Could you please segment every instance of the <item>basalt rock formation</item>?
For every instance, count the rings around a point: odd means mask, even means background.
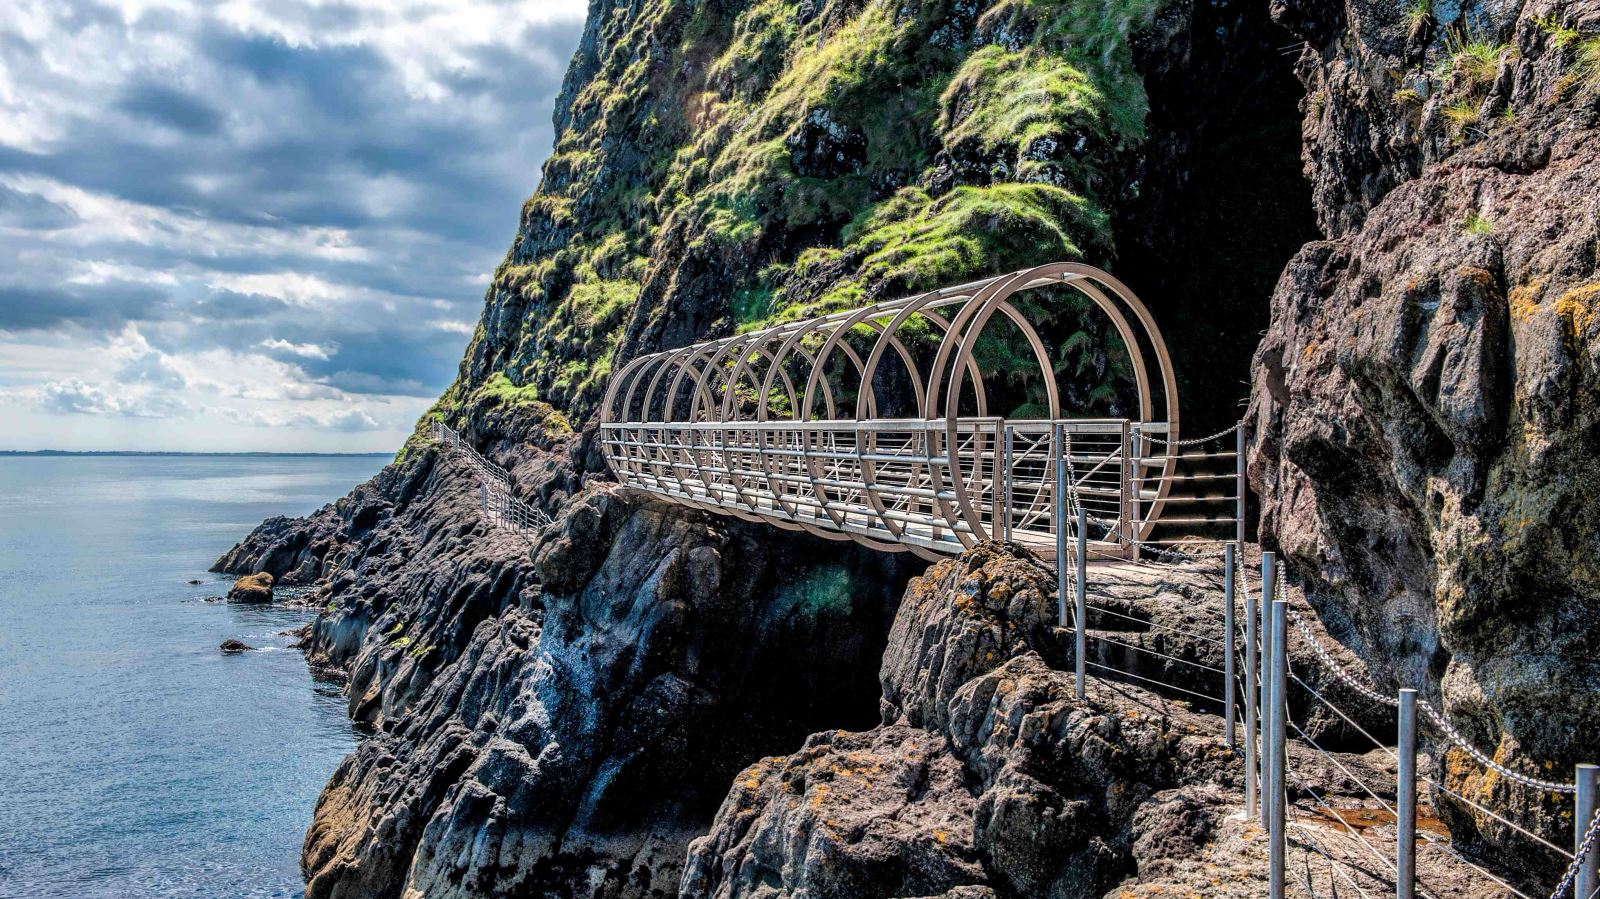
[[[1600,450],[1600,213],[1600,68],[1600,7],[1593,3],[1461,4],[1407,22],[1388,4],[1357,2],[1340,6],[1280,1],[1274,11],[1309,43],[1298,65],[1309,91],[1304,122],[1307,162],[1327,240],[1309,243],[1289,263],[1272,298],[1273,325],[1255,356],[1252,401],[1252,482],[1261,498],[1262,543],[1282,551],[1333,629],[1388,683],[1419,687],[1444,703],[1466,735],[1489,753],[1532,774],[1570,781],[1573,762],[1592,761],[1600,741],[1600,658],[1592,646],[1600,610],[1600,481],[1593,473]],[[1541,825],[1553,842],[1569,841],[1570,825],[1550,796],[1483,773],[1458,750],[1447,754],[1443,772],[1447,786]],[[1479,835],[1509,854],[1541,853],[1494,821],[1446,801],[1459,836]]]
[[[1251,466],[1264,546],[1285,552],[1294,600],[1348,647],[1334,654],[1383,685],[1418,685],[1502,760],[1567,766],[1600,740],[1600,672],[1588,645],[1599,603],[1596,483],[1597,112],[1600,12],[1593,3],[1096,0],[734,0],[725,3],[596,0],[556,108],[557,143],[494,280],[458,377],[389,468],[315,516],[268,521],[216,563],[218,571],[270,574],[322,610],[303,643],[312,664],[348,676],[350,715],[368,734],[329,781],[302,857],[312,897],[583,897],[846,895],[980,897],[1100,895],[1129,877],[1153,888],[1259,895],[1250,833],[1221,814],[1236,799],[1237,771],[1193,717],[1159,698],[1073,700],[1039,571],[993,546],[942,566],[901,594],[921,565],[618,493],[609,482],[592,413],[611,371],[634,354],[1054,259],[1084,259],[1127,278],[1173,334],[1188,426],[1226,425],[1249,377]],[[1215,663],[1215,646],[1139,627],[1139,615],[1193,627],[1210,574],[1182,571],[1096,584],[1096,631],[1192,661]],[[511,474],[517,495],[557,519],[534,539],[494,527],[479,513],[473,470],[428,438],[439,419]],[[1053,348],[1073,407],[1093,415],[1119,412],[1100,335],[1090,325]],[[1565,839],[1559,806],[1438,751],[1442,780]],[[1440,813],[1488,859],[1547,880],[1554,863],[1441,798]],[[1296,718],[1328,747],[1353,751],[1392,726],[1382,709],[1345,721],[1306,704]],[[1314,662],[1303,676],[1335,699],[1345,687]]]

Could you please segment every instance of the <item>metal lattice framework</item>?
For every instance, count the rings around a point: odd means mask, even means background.
[[[1167,502],[1179,429],[1176,381],[1168,349],[1148,309],[1123,283],[1102,270],[1076,263],[1058,263],[636,358],[613,376],[601,409],[605,454],[621,482],[691,505],[834,539],[852,539],[877,549],[914,551],[925,556],[960,551],[987,537],[1007,537],[1049,548],[1054,542],[1055,465],[1064,461],[1074,468],[1071,494],[1105,530],[1103,541],[1133,546],[1148,535]],[[1056,287],[1075,289],[1106,316],[1129,355],[1138,419],[1066,418],[1049,349],[1016,301],[1024,292]],[[1042,385],[1044,417],[1008,420],[990,413],[991,393],[976,353],[981,335],[992,322],[1008,322],[1023,336]],[[893,380],[915,394],[893,417],[880,417],[880,384]]]

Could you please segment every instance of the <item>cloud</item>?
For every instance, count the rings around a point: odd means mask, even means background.
[[[167,293],[155,284],[120,281],[89,285],[59,284],[59,276],[56,284],[0,283],[0,332],[49,330],[70,327],[93,330],[117,330],[132,322],[152,321],[167,314]]]
[[[261,342],[260,346],[266,349],[298,357],[328,361],[333,353],[337,351],[337,345],[324,346],[312,343],[295,344],[289,341],[273,338]]]
[[[482,293],[552,142],[554,102],[582,28],[585,0],[511,4],[495,0],[382,0],[242,2],[95,3],[88,0],[14,0],[0,6],[0,229],[9,263],[0,275],[0,357],[50,357],[53,367],[7,371],[4,382],[49,394],[53,410],[124,416],[179,408],[154,397],[175,398],[199,416],[221,413],[202,394],[271,396],[279,425],[327,432],[334,413],[318,404],[432,398],[448,385],[482,307]],[[147,348],[101,357],[131,323]],[[366,419],[348,415],[341,426],[370,433]],[[115,383],[119,377],[138,388],[141,406]],[[387,421],[402,435],[410,423]]]
[[[383,424],[363,409],[353,408],[323,412],[303,412],[285,415],[255,410],[243,410],[227,407],[219,410],[223,417],[246,426],[262,428],[309,428],[347,433],[357,433],[380,430]]]
[[[80,219],[71,208],[47,199],[37,194],[12,189],[0,183],[0,227],[47,231],[65,228],[77,223]]]
[[[118,108],[135,119],[167,127],[190,136],[212,135],[221,129],[224,118],[217,110],[197,97],[175,88],[150,82],[137,82],[126,87],[117,104]]]
[[[119,393],[102,386],[88,384],[75,377],[47,383],[40,389],[38,406],[42,411],[66,414],[103,415],[153,419],[171,418],[188,414],[192,411],[188,403],[177,397],[155,393],[137,394]]]

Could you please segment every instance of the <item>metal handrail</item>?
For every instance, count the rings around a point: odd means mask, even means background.
[[[456,431],[441,421],[434,421],[434,438],[462,456],[480,479],[480,508],[491,523],[531,537],[554,522],[549,514],[518,499],[513,492],[513,481],[509,472],[485,458]]]

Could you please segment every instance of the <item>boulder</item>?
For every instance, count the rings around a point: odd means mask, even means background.
[[[226,654],[234,654],[244,652],[253,651],[255,648],[236,639],[227,639],[220,644],[220,651]]]
[[[265,603],[273,601],[273,576],[265,571],[238,578],[226,597],[230,603]]]

